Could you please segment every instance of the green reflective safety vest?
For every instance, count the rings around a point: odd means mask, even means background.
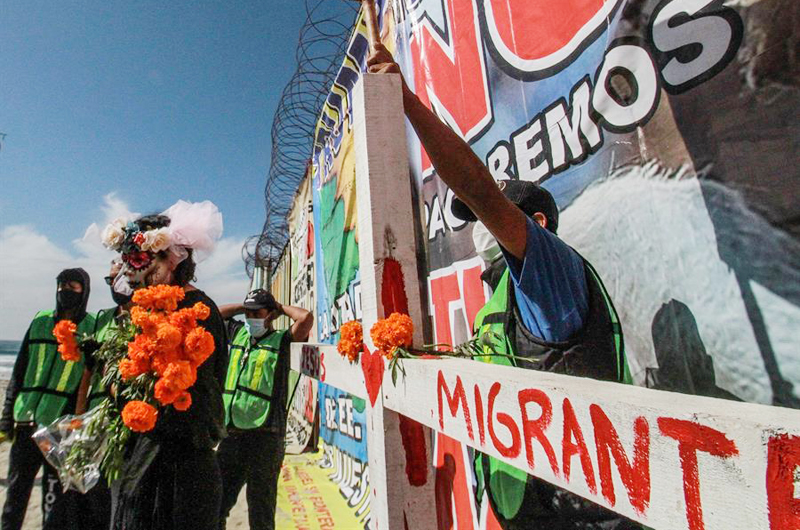
[[[485,336],[483,350],[496,355],[475,358],[484,362],[627,383],[633,382],[625,359],[623,336],[617,313],[600,277],[587,261],[583,259],[588,291],[588,310],[583,329],[569,340],[562,342],[548,342],[534,336],[523,326],[515,300],[515,295],[508,268],[503,274],[490,300],[477,314],[474,325],[475,336]],[[557,489],[540,481],[529,481],[526,472],[476,451],[474,463],[478,486],[478,499],[482,498],[484,487],[488,490],[490,501],[496,514],[504,520],[545,518],[560,517],[570,520],[574,515],[565,513],[558,514],[544,513],[531,505],[538,504],[534,499],[544,497]],[[574,506],[575,502],[563,502],[575,510],[574,516],[586,516],[593,508]],[[522,362],[505,355],[526,358]],[[496,337],[490,340],[489,331]],[[599,519],[608,516],[601,513]]]
[[[88,403],[87,410],[91,410],[100,404],[102,400],[110,396],[106,388],[102,383],[103,371],[101,366],[97,366],[93,372],[91,377],[88,395]],[[117,307],[98,311],[96,322],[96,329],[95,340],[101,344],[108,338],[109,332],[118,328],[115,317]]]
[[[243,326],[236,334],[230,346],[229,364],[223,394],[223,399],[225,410],[225,425],[243,429],[252,429],[260,427],[266,423],[270,412],[277,366],[280,354],[280,349],[286,330],[272,331],[253,345],[249,332]]]
[[[48,425],[64,414],[64,409],[77,390],[84,371],[83,359],[75,362],[62,360],[57,348],[57,343],[53,333],[55,323],[54,310],[38,312],[31,325],[28,338],[28,362],[22,385],[14,404],[14,421],[20,423],[29,423],[34,422],[40,425]],[[93,333],[95,329],[95,316],[88,313],[78,325],[77,331],[79,336]]]

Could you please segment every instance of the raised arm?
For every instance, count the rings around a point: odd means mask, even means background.
[[[526,215],[502,194],[488,170],[466,142],[444,123],[411,91],[403,79],[403,100],[405,113],[417,134],[439,176],[486,226],[504,248],[519,259],[524,257],[526,242]],[[375,73],[402,73],[384,45],[378,44],[368,59],[368,72]]]
[[[236,303],[232,304],[227,304],[218,306],[219,311],[223,319],[228,319],[240,314],[243,314],[245,310],[242,303]]]
[[[297,342],[303,342],[307,340],[313,324],[313,313],[307,310],[298,307],[285,305],[279,305],[280,310],[293,321],[291,328],[292,339]]]

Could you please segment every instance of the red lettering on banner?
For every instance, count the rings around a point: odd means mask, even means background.
[[[548,0],[484,0],[483,4],[490,38],[495,49],[508,65],[524,72],[533,72],[551,69],[566,60],[582,47],[596,38],[596,31],[607,23],[607,18],[620,0],[559,0],[555,2]]]
[[[532,438],[536,438],[546,453],[552,470],[555,475],[559,475],[557,460],[553,449],[544,432],[550,424],[552,417],[552,405],[550,399],[543,391],[536,389],[525,389],[518,392],[518,399],[522,421],[522,428],[525,439],[525,448],[528,465],[531,470],[535,469],[534,455],[532,445]],[[528,419],[527,404],[531,402],[536,403],[541,409],[541,415],[535,420]]]
[[[452,325],[450,313],[450,304],[462,298],[467,320],[468,332],[471,332],[472,325],[478,312],[486,302],[486,296],[483,284],[479,277],[483,269],[479,263],[468,267],[476,260],[468,260],[449,267],[444,271],[453,271],[430,279],[431,310],[433,314],[436,342],[444,344],[453,344],[451,329]]]
[[[410,47],[415,77],[415,92],[423,103],[434,110],[463,138],[468,141],[477,134],[489,123],[491,116],[488,82],[486,74],[476,8],[473,0],[447,0],[444,10],[449,42],[443,43],[427,21],[422,21],[416,28]],[[422,170],[425,175],[431,168],[430,159],[422,148]]]
[[[488,399],[488,430],[493,443],[498,452],[503,456],[509,458],[516,458],[521,453],[521,446],[520,433],[516,424],[509,414],[497,412],[497,421],[506,427],[511,435],[512,441],[510,445],[506,446],[502,443],[496,435],[494,428],[494,406],[496,398],[501,389],[501,383],[495,382],[490,389]]]
[[[573,456],[579,455],[580,461],[585,479],[588,487],[591,493],[596,493],[596,482],[593,467],[587,446],[586,446],[582,430],[578,422],[572,405],[568,398],[564,398],[563,403],[563,427],[562,450],[562,466],[564,479],[568,482],[570,481],[571,461]]]
[[[452,418],[456,416],[460,404],[463,411],[468,435],[471,440],[474,440],[470,414],[462,381],[459,375],[456,379],[455,391],[451,394],[441,370],[438,373],[437,387],[439,420],[440,430],[444,431],[443,409],[442,392],[445,394]]]
[[[661,433],[678,441],[678,448],[683,474],[687,518],[690,530],[704,530],[704,523],[700,496],[697,451],[702,451],[718,457],[725,458],[738,455],[738,450],[734,442],[729,439],[721,432],[694,422],[669,418],[661,417],[657,420]]]
[[[771,438],[768,443],[767,491],[770,529],[775,530],[794,530],[800,527],[800,500],[795,495],[795,474],[800,462],[800,437],[781,434]]]
[[[460,294],[456,274],[454,273],[430,280],[430,290],[432,302],[436,335],[436,342],[444,344],[452,344],[451,327],[449,305],[460,298]]]
[[[476,383],[474,386],[474,395],[476,411],[476,415],[478,426],[480,444],[483,445],[485,444],[485,433],[483,415],[483,405],[479,387]]]
[[[462,290],[464,297],[464,303],[469,326],[471,330],[477,314],[482,308],[486,301],[484,289],[484,285],[481,279],[481,274],[483,270],[481,266],[474,266],[463,270],[462,278]]]
[[[649,458],[650,440],[648,423],[644,417],[638,417],[634,422],[634,440],[633,465],[628,459],[615,428],[603,410],[597,404],[591,404],[590,409],[590,415],[593,423],[601,488],[604,497],[612,507],[615,506],[616,500],[611,472],[611,455],[615,462],[622,481],[626,489],[630,503],[636,512],[643,515],[649,504],[651,487]]]

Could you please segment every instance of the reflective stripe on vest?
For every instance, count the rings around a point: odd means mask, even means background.
[[[65,407],[78,388],[84,369],[83,359],[76,362],[62,360],[52,331],[55,325],[54,310],[38,312],[31,325],[28,340],[28,362],[22,386],[14,404],[14,421],[20,423],[34,422],[40,425],[48,425],[63,414]],[[78,336],[94,333],[95,315],[87,314],[78,326]]]
[[[226,424],[242,429],[253,429],[264,425],[269,416],[276,371],[281,346],[286,330],[272,332],[260,340],[255,345],[251,345],[251,337],[246,328],[241,327],[231,343],[229,364],[224,386],[223,397]]]

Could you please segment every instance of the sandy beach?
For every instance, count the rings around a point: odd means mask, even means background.
[[[38,477],[37,482],[31,495],[22,530],[36,530],[41,528],[42,518],[41,509],[42,499]],[[228,529],[244,530],[248,528],[247,508],[244,489],[243,488],[236,505],[232,511],[227,524]],[[8,460],[11,446],[10,442],[0,443],[0,476],[4,477],[0,481],[0,505],[5,503],[7,487]],[[5,397],[6,381],[0,381],[0,396]]]

